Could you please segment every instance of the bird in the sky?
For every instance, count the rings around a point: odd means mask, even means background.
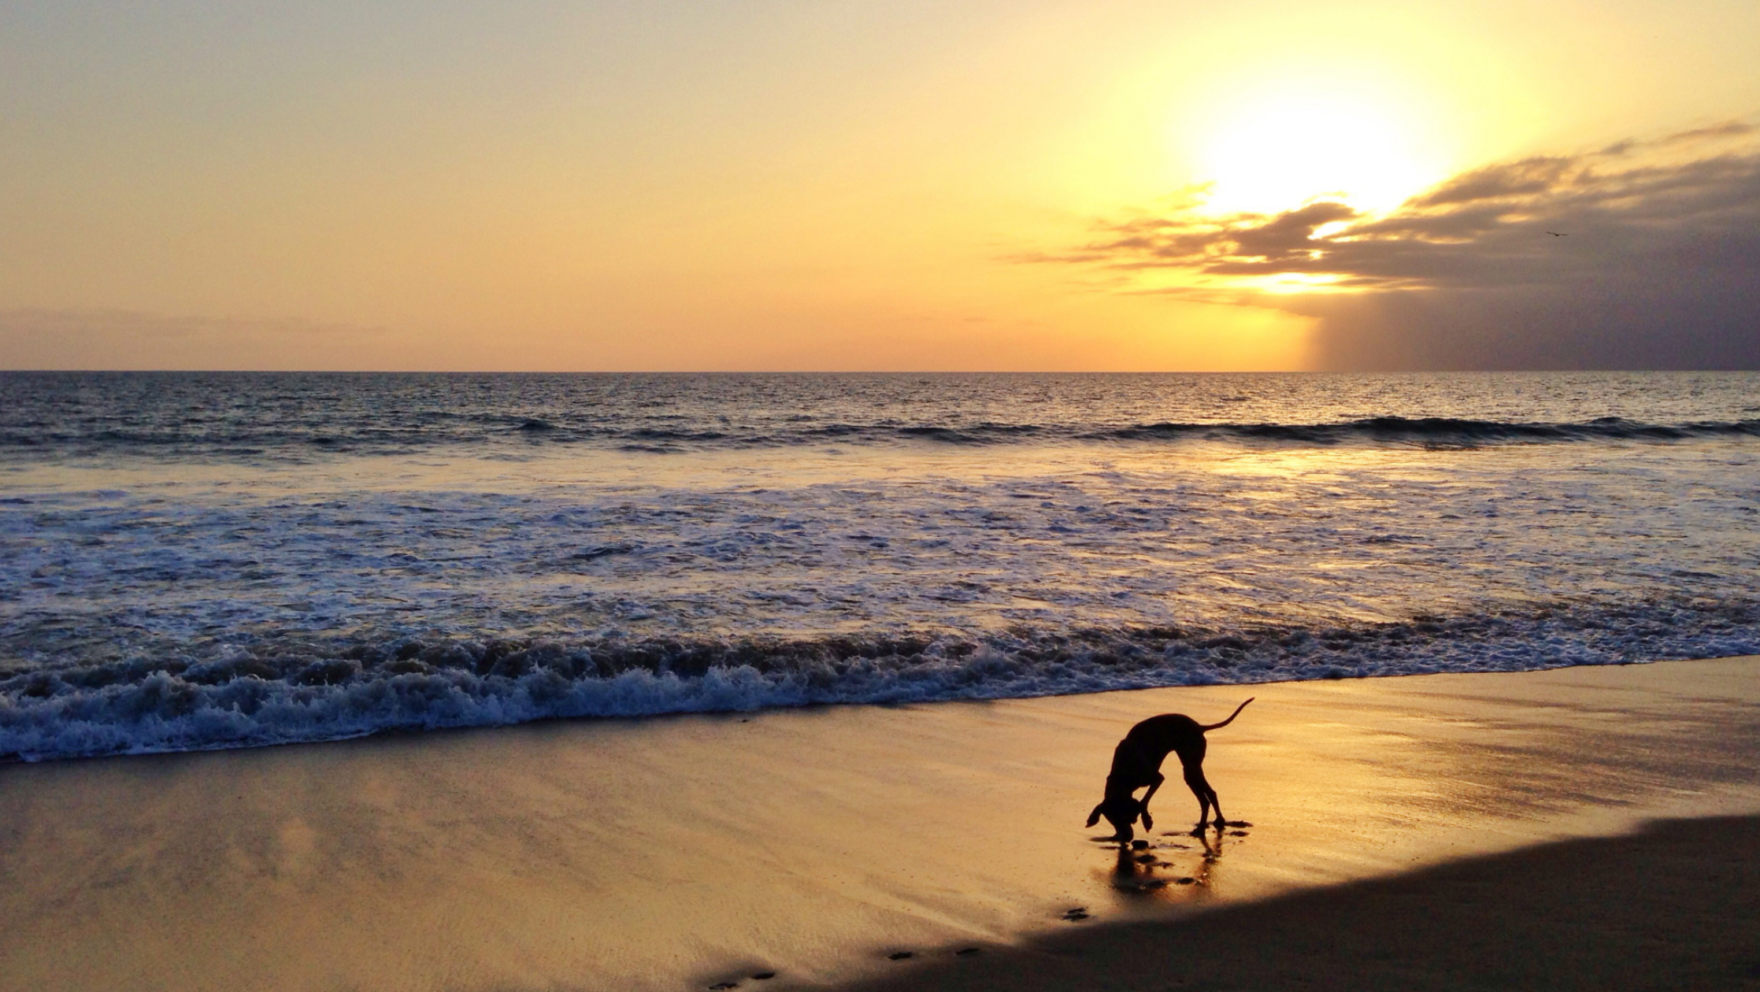
[[[1553,232],[1548,230],[1544,232],[1555,237],[1559,237],[1568,236],[1568,233]]]

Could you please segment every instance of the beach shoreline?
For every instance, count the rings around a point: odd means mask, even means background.
[[[1760,813],[1760,658],[1505,673],[1164,689],[1034,699],[553,723],[276,748],[16,765],[0,768],[1,988],[683,989],[739,980],[743,987],[803,987],[898,979],[937,948],[986,947],[960,963],[989,971],[1078,926],[1103,934],[1227,909],[1575,837],[1621,836],[1648,820]],[[1207,769],[1230,814],[1256,825],[1208,850],[1177,834],[1196,806],[1171,783],[1156,802],[1158,867],[1120,887],[1114,852],[1082,827],[1117,739],[1136,718],[1169,709],[1218,720],[1249,694],[1260,698],[1233,726],[1214,734]],[[1069,925],[1059,915],[1080,905],[1092,921]]]

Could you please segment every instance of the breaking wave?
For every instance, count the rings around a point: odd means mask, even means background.
[[[1184,684],[1526,669],[1760,652],[1752,574],[1760,553],[1759,373],[947,375],[606,375],[0,372],[0,755],[25,760],[327,740],[394,730],[807,705],[1015,697]]]
[[[428,417],[405,425],[322,423],[303,430],[298,424],[237,424],[218,429],[173,425],[82,431],[37,424],[0,429],[0,450],[22,455],[74,457],[113,453],[168,457],[199,455],[225,457],[269,456],[282,460],[300,460],[323,454],[408,452],[441,446],[572,445],[661,453],[721,449],[781,448],[830,444],[887,445],[929,444],[985,445],[1069,443],[1164,444],[1198,441],[1253,445],[1331,446],[1357,444],[1383,445],[1464,446],[1612,441],[1675,442],[1724,437],[1760,437],[1760,419],[1657,424],[1608,416],[1584,422],[1513,422],[1451,418],[1383,416],[1333,423],[1249,423],[1159,422],[1115,426],[1077,423],[821,424],[782,429],[766,425],[721,430],[569,423],[566,418],[485,417],[463,423]]]
[[[306,462],[339,456],[401,455],[435,450],[519,455],[581,448],[661,453],[826,446],[1159,445],[1201,442],[1256,446],[1412,445],[1444,447],[1622,441],[1674,442],[1760,435],[1751,400],[1753,374],[1560,374],[1548,376],[1068,375],[376,375],[267,373],[11,373],[0,373],[0,459],[26,463],[123,455],[154,460]]]
[[[1497,672],[1760,653],[1760,602],[1681,601],[1615,608],[1568,607],[1459,618],[1420,617],[1401,623],[1348,627],[1215,630],[1152,628],[1028,631],[980,637],[934,633],[789,639],[396,639],[376,643],[228,644],[208,657],[161,661],[145,657],[0,674],[0,756],[28,760],[241,747],[347,738],[387,731],[502,725],[554,718],[625,717],[815,705],[1029,697],[1121,689],[1453,672]]]
[[[1342,444],[1354,441],[1462,445],[1500,443],[1532,443],[1613,440],[1681,441],[1696,438],[1739,436],[1760,437],[1760,420],[1666,424],[1644,423],[1617,417],[1604,417],[1581,423],[1527,423],[1448,418],[1411,418],[1387,416],[1333,424],[1235,424],[1213,425],[1164,423],[1123,428],[1097,436],[1122,440],[1170,440],[1197,436],[1221,440],[1271,441],[1301,444]]]

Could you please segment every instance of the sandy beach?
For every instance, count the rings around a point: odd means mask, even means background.
[[[1568,934],[1607,934],[1596,909],[1680,959],[1709,961],[1689,979],[1750,982],[1754,895],[1749,819],[1680,824],[1622,839],[1523,849],[1573,838],[1619,838],[1653,820],[1760,814],[1760,658],[1533,672],[1168,689],[1002,702],[836,708],[632,721],[557,722],[491,730],[378,737],[334,744],[0,767],[0,989],[664,989],[893,983],[890,987],[1222,988],[1383,986],[1440,987],[1423,968],[1447,970],[1463,989],[1535,982],[1561,939],[1593,978],[1625,959],[1587,951]],[[1137,718],[1169,710],[1217,720],[1249,694],[1258,700],[1213,740],[1207,770],[1230,816],[1253,824],[1205,844],[1184,835],[1196,804],[1172,783],[1156,801],[1155,866],[1126,862],[1083,827],[1117,739]],[[1490,943],[1514,962],[1471,970],[1453,964]]]
[[[829,2],[214,3],[0,2],[0,992],[701,992],[1760,991],[1760,0]]]
[[[1679,989],[1734,990],[1760,988],[1760,866],[1750,854],[1760,842],[1760,817],[1659,821],[1636,835],[1567,841],[1463,861],[1390,878],[1312,890],[1172,921],[1105,926],[1048,935],[1018,947],[940,956],[906,972],[860,983],[861,992],[901,989],[1123,990],[1421,989],[1646,990]]]

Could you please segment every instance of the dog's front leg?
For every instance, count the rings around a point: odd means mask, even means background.
[[[1144,795],[1140,804],[1145,817],[1147,815],[1149,802],[1165,780],[1165,776],[1159,773],[1155,773],[1149,785],[1148,790]]]

